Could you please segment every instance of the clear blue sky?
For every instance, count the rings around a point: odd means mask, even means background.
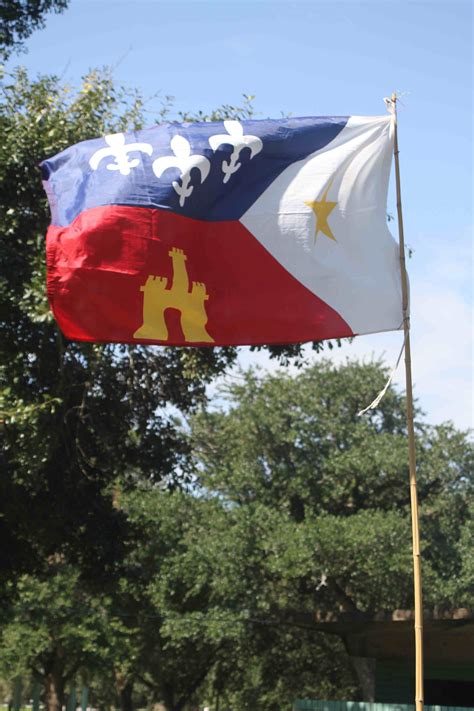
[[[390,1],[370,2],[227,0],[206,2],[160,1],[72,0],[63,15],[49,15],[46,29],[35,33],[27,42],[28,52],[9,64],[24,64],[33,72],[61,74],[64,80],[75,85],[89,68],[114,64],[116,80],[139,87],[149,96],[157,91],[175,96],[175,111],[207,111],[223,103],[238,104],[243,93],[256,94],[255,107],[260,116],[311,115],[384,114],[383,98],[395,90],[408,92],[399,111],[402,177],[406,238],[415,253],[409,265],[413,299],[414,374],[417,394],[433,422],[451,417],[460,427],[472,424],[472,61],[472,3],[457,0],[424,2]],[[400,343],[399,333],[386,336],[362,337],[343,354],[384,354],[390,364]],[[388,208],[395,214],[393,193]]]

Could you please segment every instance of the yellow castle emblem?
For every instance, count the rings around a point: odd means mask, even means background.
[[[192,282],[191,292],[189,288],[189,280],[185,262],[187,258],[182,249],[172,248],[169,253],[173,263],[173,270],[172,285],[168,287],[168,278],[159,276],[148,276],[146,283],[139,289],[144,293],[143,310],[143,324],[134,334],[133,338],[164,341],[168,341],[168,330],[165,319],[165,311],[171,308],[179,311],[181,326],[186,342],[193,343],[213,343],[214,341],[207,332],[206,327],[208,319],[204,303],[209,299],[205,284],[200,282]]]

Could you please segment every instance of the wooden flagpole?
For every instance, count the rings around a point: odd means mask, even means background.
[[[405,256],[405,248],[403,222],[400,180],[399,156],[397,122],[397,97],[394,92],[391,97],[394,114],[394,152],[399,238],[404,332],[405,342],[406,398],[409,457],[409,473],[411,508],[414,579],[414,597],[415,619],[414,625],[415,641],[415,705],[416,711],[423,711],[424,702],[423,685],[423,621],[422,590],[419,521],[416,475],[416,464],[412,382],[411,361],[408,285]]]

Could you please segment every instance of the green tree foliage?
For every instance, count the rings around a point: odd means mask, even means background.
[[[462,562],[457,566],[456,577],[456,581],[454,585],[456,592],[460,589],[462,597],[466,600],[466,605],[474,607],[474,505],[471,500],[469,516],[461,525],[459,539],[456,545],[456,558]]]
[[[199,517],[189,515],[180,541],[167,560],[152,588],[155,604],[166,613],[163,631],[169,638],[169,650],[182,639],[189,641],[194,636],[196,650],[204,645],[209,651],[206,658],[212,661],[203,690],[209,700],[218,697],[237,709],[278,709],[292,701],[298,693],[340,698],[354,691],[355,684],[342,645],[295,623],[290,614],[302,597],[295,589],[296,565],[292,555],[308,556],[308,549],[301,551],[298,539],[292,541],[289,556],[287,535],[296,535],[295,525],[288,527],[278,511],[258,505],[231,509],[217,496],[192,497],[188,496],[200,510]]]
[[[294,624],[311,619],[335,619],[346,612],[359,617],[412,606],[412,557],[404,396],[391,388],[376,410],[361,418],[356,414],[382,386],[388,373],[378,364],[349,363],[339,368],[324,361],[293,376],[283,373],[260,378],[252,371],[242,374],[223,391],[228,401],[202,412],[192,419],[192,437],[196,476],[203,493],[223,508],[219,534],[203,531],[193,552],[194,580],[214,580],[224,605],[230,604],[277,631],[273,645],[269,640],[255,657],[247,653],[245,674],[237,662],[228,674],[226,685],[237,708],[279,709],[275,691],[290,703],[293,695],[356,698],[350,660],[342,650],[323,646],[315,633],[305,660],[315,660],[315,670],[323,670],[322,677],[305,675],[303,660],[288,641],[283,643],[286,623],[289,637],[296,635]],[[417,412],[419,493],[421,512],[425,606],[438,609],[472,605],[472,520],[471,516],[473,447],[466,433],[456,431],[450,424],[430,428]],[[259,626],[247,629],[247,650],[259,636]],[[278,674],[266,676],[265,669],[279,669]],[[296,676],[299,681],[299,692],[290,683]],[[331,665],[332,677],[324,665]]]
[[[130,670],[130,679],[138,680],[147,687],[156,699],[160,699],[170,711],[179,711],[196,698],[196,694],[220,657],[229,651],[243,633],[239,614],[221,604],[221,599],[215,599],[211,592],[211,579],[204,582],[197,578],[198,568],[194,560],[195,547],[203,532],[213,528],[213,520],[221,512],[215,504],[181,491],[169,492],[152,490],[130,493],[125,499],[124,505],[129,515],[142,534],[141,545],[133,550],[127,562],[127,573],[122,586],[129,593],[128,601],[130,613],[141,618],[140,631],[140,650],[135,668]]]
[[[6,59],[12,52],[20,50],[23,46],[24,40],[28,38],[33,31],[43,28],[45,24],[45,15],[50,12],[61,13],[68,5],[69,0],[0,0],[0,18],[1,22],[0,39],[0,58]]]
[[[28,668],[47,682],[47,663],[65,646],[69,665],[52,686],[61,693],[73,667],[89,678],[98,697],[130,711],[138,697],[142,703],[162,702],[168,711],[181,711],[192,703],[227,704],[239,710],[277,711],[298,696],[355,699],[360,692],[354,670],[341,642],[313,629],[310,619],[335,619],[346,612],[364,615],[411,605],[412,585],[406,446],[403,419],[404,398],[393,389],[368,418],[358,418],[356,412],[381,384],[386,374],[381,366],[352,363],[336,369],[325,361],[292,377],[282,374],[258,378],[250,371],[227,390],[231,400],[219,409],[204,409],[189,419],[196,480],[188,488],[171,491],[140,478],[133,487],[116,481],[112,501],[134,534],[127,542],[112,586],[100,592],[84,585],[78,569],[57,558],[49,562],[49,575],[22,576],[10,594],[0,649],[11,675]],[[448,426],[432,428],[418,421],[425,589],[428,606],[472,605],[472,526],[469,515],[471,447],[465,435]],[[377,439],[393,459],[372,465]],[[44,615],[45,600],[52,596],[56,601]],[[447,565],[458,572],[455,580],[448,578]],[[280,461],[286,452],[287,472]],[[293,499],[297,492],[302,498],[296,506]]]
[[[0,674],[9,679],[22,675],[32,675],[45,684],[45,701],[49,707],[58,705],[62,699],[66,682],[72,680],[80,668],[92,664],[97,665],[106,653],[108,639],[110,635],[110,621],[103,613],[105,608],[100,596],[90,597],[80,584],[78,570],[66,565],[51,562],[49,575],[41,578],[25,574],[16,581],[11,605],[4,609],[0,640]]]
[[[193,419],[192,434],[197,477],[201,486],[226,502],[233,515],[263,507],[258,519],[279,513],[273,541],[282,579],[288,580],[293,569],[297,590],[312,591],[306,602],[313,609],[343,609],[369,612],[412,605],[408,471],[404,396],[391,388],[377,408],[361,418],[357,413],[382,386],[387,373],[378,363],[363,365],[353,362],[337,369],[326,360],[292,377],[283,373],[259,379],[253,371],[244,374],[227,388],[228,406],[215,410],[209,409]],[[458,576],[467,566],[459,541],[468,539],[469,503],[473,487],[472,476],[473,450],[467,435],[448,425],[429,427],[417,415],[418,470],[424,554],[425,603],[451,606],[469,603],[470,595],[461,588]]]
[[[302,698],[345,700],[357,698],[358,690],[342,642],[338,639],[301,627],[277,624],[258,624],[254,623],[234,654],[218,663],[209,678],[208,688],[201,697],[208,700],[214,708],[230,708],[242,711],[251,711],[258,709],[264,711],[279,711],[292,708],[295,699]]]

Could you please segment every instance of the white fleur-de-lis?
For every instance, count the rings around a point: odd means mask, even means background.
[[[209,138],[209,142],[212,149],[216,151],[221,144],[229,144],[234,147],[229,162],[223,161],[222,166],[222,170],[224,174],[223,182],[227,183],[232,175],[242,166],[238,161],[242,148],[250,148],[250,157],[251,159],[262,150],[263,144],[260,138],[250,135],[244,135],[243,127],[239,121],[235,120],[226,120],[223,125],[229,134],[214,135]]]
[[[90,158],[89,163],[93,170],[97,170],[102,159],[110,156],[116,159],[105,167],[109,170],[118,170],[123,175],[129,175],[130,169],[138,166],[140,162],[139,158],[134,158],[129,160],[128,153],[135,151],[143,152],[150,156],[153,151],[152,145],[145,143],[134,143],[126,144],[124,134],[120,133],[106,136],[104,138],[109,147],[105,147],[96,151]]]
[[[176,181],[172,183],[174,189],[180,198],[179,203],[182,208],[186,199],[193,191],[193,186],[190,185],[191,179],[191,170],[196,167],[200,173],[201,185],[206,179],[210,170],[210,161],[204,156],[196,154],[191,155],[191,150],[189,142],[183,136],[175,135],[172,139],[170,143],[174,156],[166,156],[156,159],[153,163],[153,170],[158,179],[168,168],[178,168],[181,172],[180,176],[181,184]]]

